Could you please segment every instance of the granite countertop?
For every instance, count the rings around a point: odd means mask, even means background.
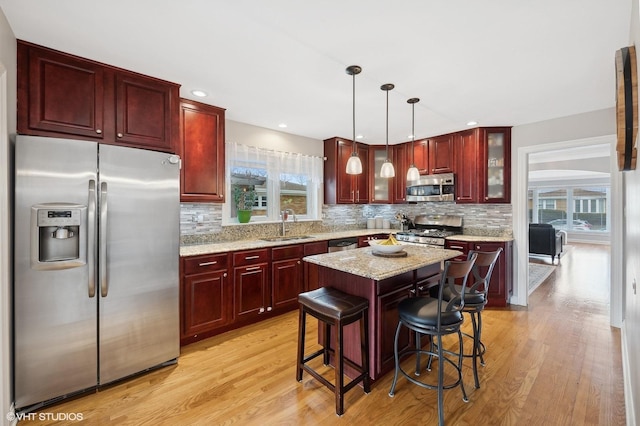
[[[205,244],[187,245],[180,247],[180,256],[188,256],[225,253],[231,251],[248,250],[280,246],[294,244],[299,244],[322,241],[379,234],[398,233],[398,229],[361,229],[357,230],[312,234],[301,238],[289,239],[278,241],[267,241],[259,239],[231,241]],[[500,242],[513,241],[512,237],[464,235],[447,236],[447,239],[472,242],[480,241],[495,242]],[[296,236],[287,236],[289,238]]]
[[[462,234],[460,235],[456,235],[445,238],[449,240],[472,242],[480,242],[478,241],[487,242],[504,242],[513,241],[513,236],[489,236],[467,235]]]
[[[180,256],[188,256],[208,254],[226,253],[230,251],[247,250],[274,247],[293,244],[299,244],[338,239],[380,234],[394,233],[398,230],[390,229],[364,229],[358,230],[324,233],[314,234],[309,235],[304,238],[289,239],[280,241],[267,241],[259,239],[251,240],[242,240],[205,244],[180,246]],[[287,238],[292,238],[296,236],[287,236]]]
[[[378,281],[455,257],[464,254],[459,251],[407,244],[403,250],[409,254],[405,257],[385,257],[377,256],[372,253],[372,247],[329,253],[320,254],[304,257],[304,261],[360,276]]]

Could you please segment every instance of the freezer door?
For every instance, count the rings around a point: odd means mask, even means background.
[[[15,172],[14,315],[14,370],[15,404],[18,409],[97,386],[97,297],[90,297],[92,248],[88,247],[89,231],[85,215],[89,215],[89,185],[97,180],[97,143],[35,137],[17,136],[15,151]],[[87,252],[79,255],[89,262],[57,268],[54,261],[41,263],[37,268],[31,261],[31,241],[37,241],[38,225],[32,226],[33,206],[60,202],[76,211],[82,210],[82,225],[74,231]],[[48,230],[42,237],[51,237]]]
[[[99,306],[99,382],[104,384],[150,368],[178,357],[179,353],[179,165],[176,157],[169,154],[108,145],[100,145],[100,188],[99,205],[100,227],[99,244],[100,270],[98,282]]]

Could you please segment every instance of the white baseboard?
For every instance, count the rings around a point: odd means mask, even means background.
[[[633,390],[631,384],[631,378],[629,374],[629,362],[626,327],[626,322],[623,322],[621,329],[622,358],[623,370],[623,377],[625,401],[626,421],[627,426],[636,426],[635,411],[635,399],[633,395]]]

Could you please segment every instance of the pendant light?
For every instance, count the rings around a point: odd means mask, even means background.
[[[381,178],[391,178],[395,176],[395,172],[394,167],[389,157],[388,134],[388,127],[389,117],[388,119],[389,111],[389,91],[396,87],[392,84],[385,84],[381,86],[381,90],[386,91],[386,159],[382,166],[380,174]]]
[[[346,173],[353,175],[362,174],[363,170],[362,166],[362,162],[358,156],[356,149],[355,124],[355,76],[362,71],[361,66],[353,65],[346,68],[346,73],[353,76],[353,92],[352,96],[353,114],[352,113],[353,121],[352,119],[353,136],[352,140],[353,146],[353,151],[347,162],[346,169]]]
[[[411,148],[412,158],[410,166],[407,172],[406,181],[412,181],[417,180],[421,177],[419,171],[415,165],[415,153],[414,149],[415,135],[415,104],[419,102],[419,98],[412,98],[406,101],[411,104],[412,108],[412,131],[411,135],[412,139]]]

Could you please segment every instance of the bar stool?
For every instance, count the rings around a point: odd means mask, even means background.
[[[492,252],[484,252],[472,250],[468,252],[468,258],[477,255],[476,260],[472,269],[473,283],[465,288],[464,304],[463,311],[469,314],[472,324],[472,335],[465,333],[461,333],[466,337],[473,339],[473,349],[471,354],[463,354],[463,356],[472,358],[474,379],[476,388],[480,388],[477,363],[478,358],[480,358],[480,365],[485,366],[484,357],[486,348],[481,339],[482,331],[482,312],[488,301],[488,295],[489,285],[493,271],[502,250],[502,247],[497,250]],[[442,299],[447,301],[451,300],[454,296],[448,288],[444,288]]]
[[[367,299],[347,294],[331,287],[323,287],[315,290],[299,294],[298,299],[300,305],[299,314],[299,327],[296,378],[298,382],[302,381],[303,369],[335,393],[336,413],[340,417],[344,412],[344,394],[359,383],[363,383],[364,392],[368,394],[370,390],[369,363],[368,310],[369,304]],[[306,323],[306,313],[325,323],[325,331],[323,335],[323,348],[307,356],[304,355]],[[343,327],[360,320],[361,364],[359,365],[344,356],[343,335]],[[324,355],[324,364],[328,365],[331,352],[334,356],[336,384],[333,384],[305,363],[321,355]],[[361,373],[346,385],[344,383],[344,363]],[[330,346],[332,325],[335,329],[334,350]]]
[[[468,401],[462,378],[463,343],[460,328],[463,322],[462,310],[465,303],[465,295],[464,290],[469,274],[478,255],[474,254],[464,261],[446,261],[439,286],[438,297],[412,297],[402,300],[398,305],[399,322],[396,330],[394,344],[395,372],[389,395],[394,396],[399,373],[405,376],[408,381],[425,388],[437,390],[439,425],[444,425],[443,390],[460,386],[464,402]],[[422,353],[429,356],[428,363],[435,356],[438,360],[438,372],[437,383],[420,380],[414,377],[420,375],[420,357]],[[403,326],[415,333],[416,344],[414,349],[410,347],[400,351],[399,346],[399,336]],[[458,335],[460,352],[454,353],[443,349],[441,337],[454,333]],[[412,353],[416,355],[415,373],[411,375],[402,368],[400,361],[403,355]],[[445,365],[453,366],[456,372],[456,380],[450,383],[444,383],[444,371]],[[428,350],[422,348],[420,336],[424,334],[431,336],[431,343]],[[449,290],[454,297],[449,302],[443,299],[443,289]],[[454,355],[458,358],[456,362],[444,355]],[[437,338],[437,344],[432,343]]]

